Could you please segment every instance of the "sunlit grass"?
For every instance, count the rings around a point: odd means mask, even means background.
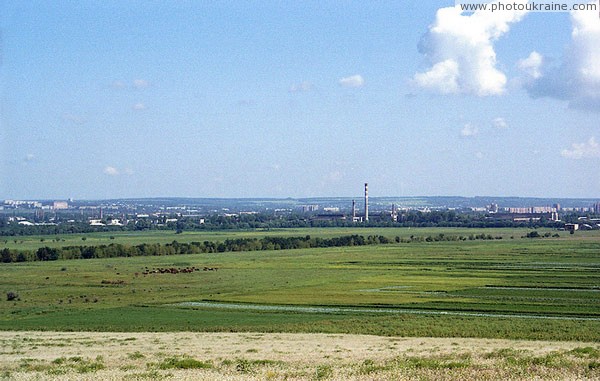
[[[252,330],[310,332],[338,332],[403,335],[547,338],[594,340],[600,338],[599,321],[508,319],[492,315],[516,315],[569,318],[600,318],[600,238],[593,234],[584,239],[580,236],[555,239],[506,239],[489,241],[419,242],[371,246],[145,257],[0,264],[0,289],[4,291],[0,305],[0,329],[153,330]],[[204,300],[219,302],[312,306],[350,306],[360,308],[392,308],[439,312],[456,312],[492,314],[486,317],[369,315],[364,313],[322,314],[290,312],[224,311],[203,308],[185,309],[177,307],[178,303]],[[190,267],[218,269],[175,274],[147,273],[153,268]],[[316,229],[313,234],[349,234],[347,229]],[[277,232],[292,235],[304,234],[306,229]],[[19,294],[19,300],[7,301],[7,292]],[[501,230],[506,235],[518,235],[520,230]],[[228,232],[223,234],[256,234],[256,232]],[[379,234],[387,229],[374,229],[370,234]],[[420,230],[435,235],[436,229]],[[399,232],[389,229],[390,237]],[[161,232],[151,232],[157,239]]]

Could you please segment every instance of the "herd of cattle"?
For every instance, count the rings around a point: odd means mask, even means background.
[[[201,271],[216,271],[219,269],[215,267],[208,267],[198,268],[194,266],[189,267],[177,268],[176,267],[162,268],[151,268],[145,267],[144,271],[141,274],[145,276],[151,274],[170,274],[191,273]],[[139,276],[139,272],[134,275]]]

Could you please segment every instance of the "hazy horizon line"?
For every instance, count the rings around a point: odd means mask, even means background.
[[[84,201],[119,200],[142,200],[146,199],[150,200],[165,199],[187,199],[228,200],[280,200],[325,199],[337,198],[342,199],[361,199],[365,196],[361,194],[352,196],[348,195],[342,195],[300,196],[244,196],[240,197],[228,196],[145,196],[135,197],[137,196],[94,198],[58,197],[35,197],[31,198],[3,197],[2,200],[35,201],[63,200]],[[413,199],[424,198],[463,198],[467,199],[486,198],[491,198],[506,199],[510,198],[529,199],[562,199],[577,200],[600,199],[600,196],[575,197],[565,196],[527,196],[511,195],[507,196],[499,195],[477,195],[473,196],[451,195],[387,195],[375,196],[370,193],[369,198],[373,199],[384,198],[409,198]]]

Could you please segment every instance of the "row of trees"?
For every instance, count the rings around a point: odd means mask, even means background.
[[[317,248],[384,244],[393,242],[386,237],[378,235],[371,235],[366,237],[359,235],[349,235],[335,238],[287,237],[242,238],[234,239],[228,239],[222,242],[207,241],[201,242],[182,243],[175,241],[165,244],[155,243],[151,244],[145,243],[137,245],[126,245],[115,243],[107,245],[91,246],[67,246],[58,248],[45,246],[33,251],[26,251],[12,250],[7,248],[0,250],[0,259],[3,263],[33,261],[51,261],[61,259],[80,259],[149,256],[162,256],[182,254],[194,254],[242,251],[281,250],[307,248]]]
[[[452,241],[492,240],[503,239],[503,237],[483,233],[466,236],[460,235],[448,235],[441,233],[434,236],[412,236],[403,238],[398,236],[392,239],[381,235],[351,235],[329,238],[312,237],[308,235],[303,237],[276,237],[228,239],[222,242],[212,241],[182,243],[175,241],[165,244],[154,243],[152,244],[144,243],[136,245],[128,245],[113,243],[108,245],[88,246],[41,247],[34,251],[16,250],[5,248],[0,251],[0,262],[5,263],[35,261],[52,261],[62,259],[83,259],[148,256],[166,256],[170,255],[254,251],[279,250],[337,247],[344,247],[400,243]],[[541,237],[536,231],[527,238]]]
[[[0,250],[0,262],[6,263],[36,261],[54,261],[60,259],[82,259],[151,256],[159,256],[185,254],[218,253],[242,251],[282,250],[375,245],[397,243],[488,240],[502,239],[502,236],[493,236],[489,234],[472,234],[468,236],[458,235],[448,235],[441,233],[437,235],[401,237],[390,238],[380,235],[374,235],[364,236],[356,234],[330,238],[313,237],[309,235],[302,237],[282,237],[242,238],[226,239],[225,241],[183,242],[174,241],[166,244],[154,243],[144,243],[137,245],[125,245],[117,243],[112,243],[108,245],[86,246],[41,247],[34,251],[4,249]],[[526,235],[531,239],[535,236]],[[534,237],[542,237],[538,235]]]

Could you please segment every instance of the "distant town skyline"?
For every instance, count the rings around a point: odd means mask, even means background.
[[[452,1],[302,2],[247,1],[243,2],[155,1],[26,2],[7,0],[0,5],[0,199],[98,199],[148,197],[275,197],[360,196],[367,181],[370,196],[508,196],[560,198],[600,198],[600,124],[600,20],[597,12],[545,13],[506,12],[462,14]]]

